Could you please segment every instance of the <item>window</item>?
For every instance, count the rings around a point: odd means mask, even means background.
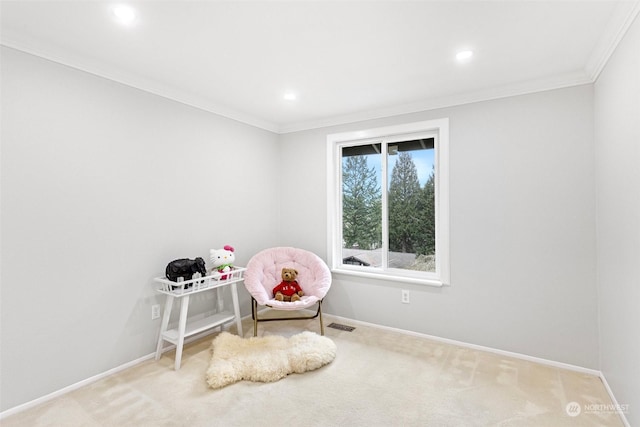
[[[449,284],[449,247],[448,118],[394,126],[328,135],[328,186],[329,261],[333,272],[440,286]]]

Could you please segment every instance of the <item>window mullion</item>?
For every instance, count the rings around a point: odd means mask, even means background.
[[[382,189],[381,193],[382,225],[382,239],[381,268],[385,271],[388,267],[389,235],[388,206],[388,146],[386,141],[382,141],[381,146],[381,185]]]

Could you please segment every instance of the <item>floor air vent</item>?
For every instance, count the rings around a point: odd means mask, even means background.
[[[327,326],[339,330],[351,332],[352,331],[356,328],[354,327],[336,323],[332,323]]]

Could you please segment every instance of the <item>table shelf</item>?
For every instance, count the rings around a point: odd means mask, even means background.
[[[184,336],[186,338],[198,334],[212,328],[223,325],[232,321],[236,318],[235,314],[227,311],[228,312],[218,313],[186,324]],[[177,345],[179,338],[179,328],[174,328],[168,330],[163,333],[163,339]]]

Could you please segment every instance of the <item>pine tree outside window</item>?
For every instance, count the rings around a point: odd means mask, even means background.
[[[328,151],[329,261],[334,272],[440,286],[449,282],[448,143],[448,119],[439,120],[328,135]]]

